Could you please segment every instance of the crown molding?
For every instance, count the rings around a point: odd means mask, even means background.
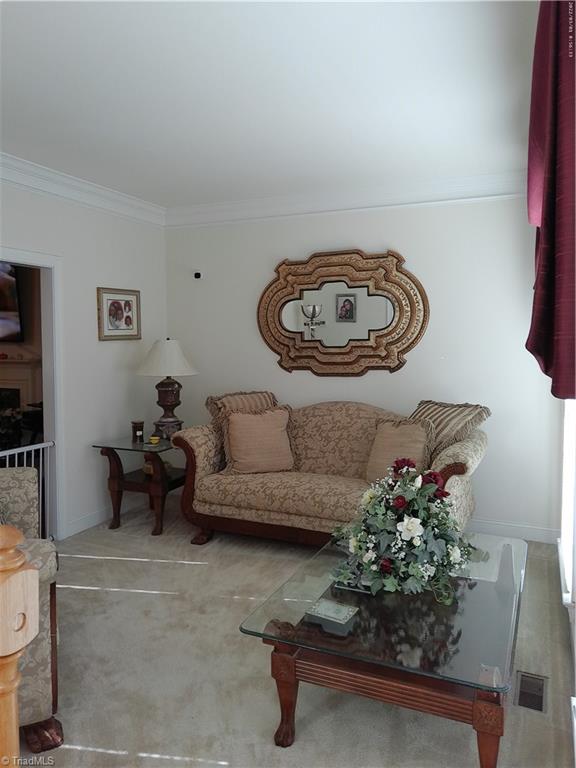
[[[166,227],[204,226],[219,223],[303,215],[376,209],[401,206],[430,205],[456,202],[477,201],[481,199],[524,196],[526,187],[526,171],[501,174],[493,174],[432,180],[413,180],[408,183],[394,185],[392,190],[388,187],[366,188],[339,192],[334,190],[318,193],[288,197],[273,197],[224,203],[171,207],[166,210]]]
[[[107,211],[120,216],[157,225],[163,226],[165,222],[166,208],[93,183],[51,169],[5,153],[0,153],[0,180],[5,182],[69,200],[87,206]]]
[[[307,194],[165,208],[122,193],[45,167],[5,153],[0,153],[0,180],[46,194],[52,195],[129,218],[171,228],[199,226],[242,221],[316,214],[376,209],[401,206],[428,205],[473,201],[484,199],[524,196],[526,187],[526,171],[431,180],[416,179],[389,187],[358,188],[340,191],[328,190]]]

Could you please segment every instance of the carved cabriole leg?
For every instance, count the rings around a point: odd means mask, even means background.
[[[279,698],[281,713],[281,720],[274,736],[276,746],[286,747],[291,746],[295,738],[295,713],[298,691],[298,681],[296,677],[294,655],[297,649],[282,645],[277,645],[272,653],[271,660],[271,671],[276,683]]]
[[[109,470],[108,487],[112,504],[113,517],[109,525],[109,529],[117,529],[120,525],[120,512],[123,493],[123,487],[124,473],[121,460],[117,452],[110,448],[102,448],[100,453],[108,458],[109,462]]]
[[[165,501],[168,490],[168,480],[165,467],[163,462],[159,455],[154,453],[145,453],[145,460],[151,463],[153,469],[153,473],[150,482],[150,494],[153,499],[153,506],[155,514],[155,524],[151,535],[161,535],[163,530],[163,520]]]
[[[477,739],[480,763],[480,768],[496,768],[498,756],[500,738],[503,734],[504,722],[504,713],[501,695],[496,693],[478,690],[473,705],[473,726],[477,733]]]

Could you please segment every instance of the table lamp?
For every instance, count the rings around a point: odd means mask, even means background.
[[[158,340],[154,343],[147,356],[137,371],[137,375],[164,377],[156,386],[158,393],[157,404],[164,410],[161,418],[153,423],[156,428],[153,434],[168,440],[173,434],[181,429],[183,422],[175,416],[174,411],[181,403],[180,398],[181,384],[173,378],[198,374],[198,372],[188,361],[184,355],[178,341],[168,338],[164,340]]]

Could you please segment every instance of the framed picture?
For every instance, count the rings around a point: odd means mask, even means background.
[[[357,322],[357,298],[356,294],[336,294],[336,322]]]
[[[98,325],[98,332],[99,340],[124,340],[141,338],[140,291],[136,290],[103,288],[99,287],[97,291]]]

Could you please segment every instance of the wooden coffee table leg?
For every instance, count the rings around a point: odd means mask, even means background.
[[[145,453],[145,460],[152,464],[153,472],[150,482],[150,486],[149,495],[153,502],[153,507],[155,515],[155,524],[151,535],[161,535],[163,531],[163,521],[165,502],[166,496],[168,492],[168,480],[165,467],[161,458],[156,453]]]
[[[504,717],[503,712],[502,699],[501,694],[478,690],[473,705],[473,726],[477,733],[477,739],[480,764],[481,768],[496,768],[498,756],[500,738],[503,734]]]
[[[117,529],[120,525],[120,514],[123,491],[124,472],[121,460],[117,452],[110,448],[102,448],[100,453],[108,458],[109,462],[109,470],[108,487],[112,505],[113,516],[109,526],[110,529]]]
[[[294,654],[296,649],[286,648],[286,646],[277,646],[272,653],[271,662],[271,671],[276,683],[279,698],[281,713],[281,720],[274,736],[276,746],[286,747],[291,746],[295,738],[295,713],[298,691],[298,682],[296,678]]]

